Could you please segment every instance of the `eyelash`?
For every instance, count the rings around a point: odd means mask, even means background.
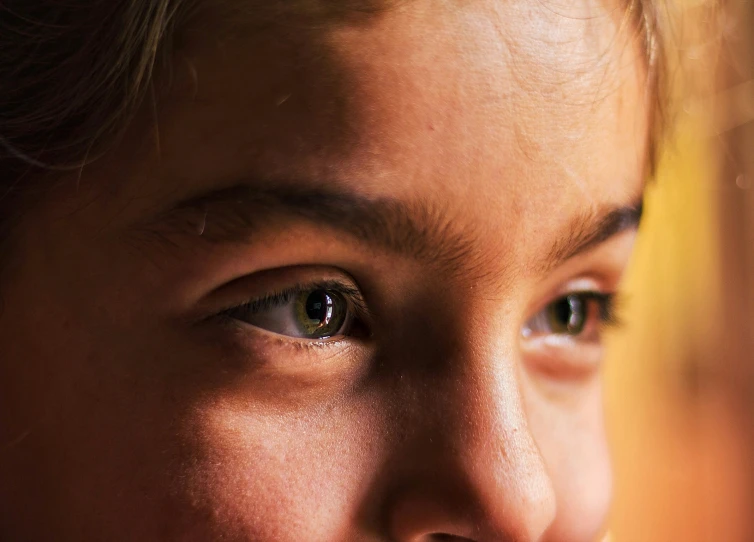
[[[326,280],[308,283],[298,283],[291,287],[270,293],[242,304],[230,307],[215,315],[226,322],[238,324],[238,313],[256,314],[289,304],[300,294],[314,290],[325,290],[339,294],[346,300],[352,312],[352,320],[346,336],[372,336],[366,323],[371,321],[369,310],[361,293],[358,289],[337,280]],[[596,303],[598,319],[598,329],[602,330],[619,327],[623,324],[618,315],[619,301],[617,294],[594,291],[570,291],[550,300],[533,318],[554,304],[570,296],[578,296],[587,304]],[[581,334],[577,334],[573,337],[578,340]],[[587,309],[587,319],[589,313]]]
[[[616,293],[608,293],[592,291],[582,291],[580,292],[572,292],[565,295],[579,295],[584,296],[587,300],[596,302],[599,308],[600,322],[603,327],[608,328],[614,328],[622,326],[622,322],[619,316],[620,300]]]
[[[600,332],[606,329],[619,327],[621,322],[618,316],[618,301],[617,294],[594,291],[575,291],[565,292],[557,297],[551,299],[528,319],[522,329],[523,338],[542,336],[566,336],[576,341],[595,342],[600,342]],[[577,321],[577,327],[572,331],[566,329],[554,330],[551,325],[563,324],[562,320],[555,323],[550,319],[555,314],[562,319],[563,313],[558,314],[557,310],[562,310],[565,304],[573,310],[572,302],[581,308],[580,313],[584,316]]]
[[[370,313],[361,293],[358,289],[351,287],[336,280],[328,280],[309,283],[300,283],[288,288],[270,293],[262,297],[251,300],[245,303],[228,308],[216,315],[227,320],[236,320],[232,315],[240,311],[247,311],[251,313],[255,313],[274,308],[289,303],[298,295],[311,290],[326,290],[335,292],[343,296],[353,308],[355,318],[360,325],[369,318]]]

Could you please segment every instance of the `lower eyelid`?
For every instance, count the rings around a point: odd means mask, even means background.
[[[293,409],[300,406],[302,400],[309,400],[313,396],[329,400],[343,392],[355,389],[370,372],[373,363],[374,349],[369,345],[343,339],[305,342],[293,340],[238,322],[226,321],[222,323],[207,321],[199,335],[203,347],[214,354],[212,366],[205,368],[213,378],[218,378],[228,386],[238,389],[247,400],[250,387],[261,398],[265,397],[276,404],[288,401]]]
[[[246,332],[235,344],[237,355],[243,359],[251,359],[254,364],[263,368],[267,372],[281,378],[303,378],[308,381],[324,383],[335,380],[355,380],[370,367],[371,349],[367,346],[343,337],[317,341],[299,341],[264,331],[259,329],[252,337]]]
[[[600,368],[604,350],[602,344],[598,342],[580,343],[572,338],[568,337],[545,336],[525,342],[522,348],[522,352],[526,365],[536,373],[549,378],[572,380],[579,380],[594,375]]]
[[[264,328],[247,323],[229,316],[221,316],[221,324],[237,336],[235,340],[245,343],[250,343],[262,341],[268,344],[281,348],[291,348],[297,351],[305,349],[313,350],[341,346],[349,341],[349,337],[344,335],[340,335],[319,339],[310,339],[290,336],[268,330]]]

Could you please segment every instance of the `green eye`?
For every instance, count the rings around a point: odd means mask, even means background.
[[[580,340],[598,340],[600,327],[616,323],[614,307],[614,294],[610,294],[595,292],[576,292],[556,299],[530,318],[523,328],[522,333],[525,338],[534,335],[557,335],[574,337]]]
[[[330,337],[338,333],[341,329],[346,320],[348,307],[346,302],[338,292],[322,289],[299,292],[294,299],[294,310],[295,324],[301,331],[302,336],[318,339]]]
[[[587,302],[581,296],[573,294],[562,298],[548,305],[547,310],[547,318],[549,326],[553,333],[573,335],[579,335],[583,331],[587,321]]]
[[[360,297],[358,291],[343,287],[333,288],[315,285],[308,287],[297,287],[283,292],[270,295],[224,311],[221,316],[285,336],[304,339],[316,340],[349,334],[354,322],[354,307]]]

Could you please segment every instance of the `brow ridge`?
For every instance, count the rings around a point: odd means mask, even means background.
[[[643,201],[639,199],[625,206],[615,207],[605,211],[590,210],[582,213],[573,218],[566,229],[567,235],[563,236],[553,245],[544,261],[543,271],[549,270],[605,242],[609,239],[621,233],[638,227],[643,213]]]
[[[390,197],[375,198],[338,189],[307,186],[303,183],[278,183],[268,187],[245,183],[182,201],[163,212],[147,225],[147,229],[156,229],[191,232],[195,237],[201,229],[201,238],[210,243],[241,242],[248,240],[249,233],[263,227],[265,221],[272,217],[296,217],[323,224],[348,234],[365,243],[421,261],[439,263],[449,271],[458,269],[463,261],[468,257],[475,238],[471,232],[458,231],[449,219],[449,213],[425,201],[403,201]]]
[[[293,216],[332,227],[348,234],[365,243],[444,268],[447,272],[457,272],[470,263],[477,242],[474,231],[459,231],[446,211],[425,201],[403,201],[389,197],[376,198],[335,188],[311,186],[301,183],[278,183],[268,186],[258,186],[251,183],[243,183],[234,186],[184,200],[158,215],[146,228],[152,230],[171,225],[173,230],[188,231],[210,243],[243,242],[272,216],[289,217]],[[539,272],[545,273],[580,254],[591,249],[624,231],[638,227],[643,207],[641,198],[631,204],[603,209],[591,209],[574,216],[541,261],[531,263]]]

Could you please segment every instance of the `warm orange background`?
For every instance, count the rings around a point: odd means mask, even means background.
[[[715,190],[707,173],[711,163],[703,141],[686,133],[648,195],[646,221],[642,226],[635,259],[626,282],[627,302],[626,327],[610,339],[610,353],[606,369],[606,396],[616,475],[616,494],[612,532],[615,542],[667,542],[671,541],[742,542],[743,538],[745,485],[741,475],[745,449],[737,416],[726,400],[724,387],[716,385],[714,359],[708,359],[719,315],[715,217],[714,212]]]
[[[606,401],[616,477],[611,532],[613,542],[747,542],[751,540],[750,459],[747,441],[754,428],[748,426],[747,415],[731,394],[730,360],[721,355],[721,329],[725,313],[721,293],[727,287],[720,249],[726,238],[719,214],[726,211],[721,199],[719,138],[711,105],[715,90],[683,89],[676,91],[680,120],[646,200],[646,220],[642,225],[635,257],[625,283],[627,302],[624,313],[627,326],[610,337],[606,374]],[[699,65],[710,37],[697,34],[692,41],[676,45],[687,77],[715,78],[712,65]],[[746,180],[740,184],[741,198],[752,189]]]

